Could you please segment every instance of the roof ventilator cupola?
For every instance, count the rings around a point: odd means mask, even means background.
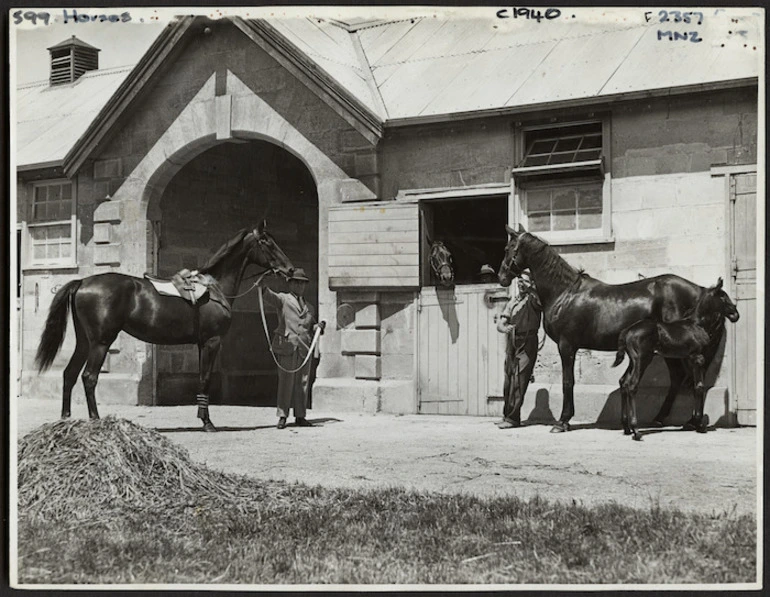
[[[73,36],[71,38],[48,48],[51,58],[50,85],[52,86],[70,83],[74,82],[86,72],[98,69],[98,54],[100,50]]]

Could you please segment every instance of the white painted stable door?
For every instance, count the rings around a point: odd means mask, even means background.
[[[732,213],[733,232],[732,237],[732,268],[734,296],[740,316],[734,330],[735,346],[733,367],[735,400],[738,424],[756,425],[758,396],[757,391],[757,356],[756,333],[757,328],[756,279],[756,257],[757,253],[756,220],[757,216],[756,201],[756,173],[732,175],[730,181],[730,201]]]
[[[448,290],[425,287],[421,289],[418,317],[418,384],[419,412],[424,414],[501,415],[502,403],[498,400],[490,401],[489,397],[501,397],[503,393],[505,337],[496,330],[495,315],[502,311],[508,296],[507,289],[485,285],[467,285]],[[488,294],[492,299],[485,299]]]

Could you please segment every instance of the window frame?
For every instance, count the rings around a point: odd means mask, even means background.
[[[31,194],[28,202],[26,221],[22,223],[23,233],[23,271],[34,270],[69,269],[77,266],[77,186],[74,180],[63,178],[55,178],[30,183]],[[69,184],[71,188],[71,196],[70,217],[67,219],[37,222],[33,221],[36,197],[38,188],[65,184]],[[70,225],[70,256],[66,258],[61,258],[54,260],[47,259],[38,261],[34,260],[34,242],[32,236],[34,229],[40,229],[45,227]]]
[[[514,129],[514,164],[522,163],[526,149],[526,133],[533,131],[601,123],[602,133],[602,158],[594,160],[542,166],[514,167],[511,171],[511,191],[513,199],[512,219],[510,223],[515,229],[520,225],[528,230],[528,221],[526,207],[528,190],[574,186],[594,180],[601,184],[602,202],[602,227],[584,230],[540,231],[533,233],[552,244],[559,245],[605,243],[613,242],[612,227],[611,189],[610,120],[609,114],[597,115],[591,114],[588,118],[562,119],[545,122],[517,123]],[[548,174],[567,176],[556,180],[549,179]]]

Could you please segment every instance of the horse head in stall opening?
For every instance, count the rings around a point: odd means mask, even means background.
[[[70,417],[71,393],[81,369],[85,368],[82,376],[90,418],[99,419],[94,390],[106,355],[119,333],[123,331],[144,342],[167,345],[196,344],[199,349],[198,417],[202,420],[205,431],[217,431],[208,415],[208,395],[213,366],[221,345],[221,337],[230,329],[232,305],[247,266],[253,264],[288,277],[294,270],[292,263],[266,230],[266,222],[262,221],[257,227],[242,230],[216,251],[199,271],[209,278],[209,300],[193,304],[178,296],[161,295],[149,280],[114,272],[98,274],[69,282],[57,292],[52,301],[36,355],[36,362],[41,372],[49,368],[62,345],[67,327],[67,313],[71,310],[76,336],[75,350],[64,372],[62,418]]]
[[[552,427],[554,432],[569,431],[569,420],[574,416],[574,366],[577,349],[617,352],[619,335],[625,328],[642,319],[666,322],[680,319],[694,308],[705,289],[694,283],[673,274],[666,274],[620,284],[606,284],[571,266],[547,242],[521,229],[517,231],[506,225],[509,238],[498,274],[500,285],[507,286],[528,267],[531,273],[543,308],[544,329],[557,345],[562,365],[563,406],[560,420]],[[681,359],[665,358],[670,376],[670,387],[663,404],[654,419],[659,426],[668,415],[680,387],[687,377],[687,371]],[[716,353],[715,347],[705,355],[706,369]],[[694,411],[692,421],[697,419]]]
[[[454,281],[455,275],[452,255],[446,246],[442,241],[435,241],[431,243],[429,257],[429,261],[434,282],[443,287],[450,288],[454,286]]]

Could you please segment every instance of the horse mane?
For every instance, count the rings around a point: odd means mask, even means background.
[[[546,242],[531,233],[524,233],[519,241],[526,243],[529,255],[538,260],[542,273],[556,281],[568,285],[572,285],[588,276],[582,268],[578,270],[572,266],[561,257],[558,252],[554,249]]]
[[[246,228],[244,228],[222,246],[211,256],[203,267],[199,268],[199,273],[207,273],[233,252],[235,248],[239,246],[245,237],[251,230]]]

